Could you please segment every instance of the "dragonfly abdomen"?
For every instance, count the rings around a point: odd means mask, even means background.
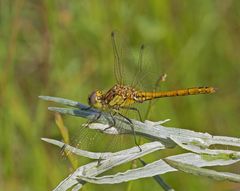
[[[183,89],[169,91],[151,92],[137,92],[137,101],[141,102],[154,99],[157,98],[167,97],[184,96],[190,95],[205,94],[210,94],[215,92],[216,91],[215,88],[211,87],[195,87],[191,88]]]

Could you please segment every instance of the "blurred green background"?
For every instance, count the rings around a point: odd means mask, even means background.
[[[188,1],[166,0],[146,1],[88,1],[44,0],[40,1],[28,0],[0,0],[0,82],[1,86],[0,97],[0,190],[51,190],[64,178],[71,172],[69,161],[62,159],[59,149],[40,141],[41,137],[62,139],[56,125],[53,113],[46,111],[50,104],[38,99],[38,95],[48,95],[67,98],[86,103],[88,94],[96,88],[108,88],[114,84],[113,65],[113,56],[110,37],[111,30],[119,31],[126,41],[129,49],[139,47],[141,43],[146,43],[150,51],[151,62],[159,66],[159,73],[167,73],[168,77],[162,89],[173,89],[186,87],[210,85],[218,88],[218,92],[210,96],[196,96],[181,98],[167,98],[156,102],[149,119],[156,120],[171,118],[170,126],[185,128],[220,135],[239,137],[240,111],[240,78],[240,0],[227,0],[205,1],[198,0]],[[240,190],[239,184],[215,181],[207,178],[194,176],[179,172],[175,172],[161,176],[177,190]],[[87,184],[83,190],[150,190],[161,190],[154,180],[150,178],[116,185],[95,185]],[[64,122],[71,134],[84,120],[71,117],[64,117]],[[221,168],[222,170],[240,173],[240,166],[238,165]]]

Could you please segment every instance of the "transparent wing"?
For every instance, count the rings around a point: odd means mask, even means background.
[[[119,53],[119,49],[117,45],[116,37],[114,32],[112,32],[111,35],[112,43],[114,58],[114,73],[116,80],[118,84],[122,84],[124,83],[123,78],[123,66],[121,62]]]
[[[139,80],[141,77],[142,72],[143,74],[143,67],[142,69],[143,65],[143,57],[144,49],[144,45],[141,45],[139,53],[138,63],[138,67],[137,72],[136,72],[131,84],[132,87],[137,87],[139,84],[141,80]]]

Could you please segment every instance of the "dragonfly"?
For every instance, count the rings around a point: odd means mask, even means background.
[[[146,91],[137,89],[132,85],[124,84],[123,79],[123,67],[121,61],[120,63],[120,58],[114,32],[112,32],[111,35],[113,49],[115,61],[114,62],[114,72],[117,83],[113,86],[107,91],[105,92],[101,90],[96,90],[91,93],[88,98],[88,103],[91,107],[101,110],[99,111],[104,111],[111,112],[115,114],[118,114],[125,118],[131,125],[132,121],[125,116],[121,114],[121,110],[133,110],[137,112],[141,121],[142,121],[140,113],[138,109],[132,105],[138,104],[160,98],[169,97],[184,96],[204,94],[211,94],[216,92],[216,88],[207,86],[205,87],[196,87],[181,89],[165,91]],[[141,64],[142,56],[142,52],[144,48],[142,44],[140,51],[139,59],[139,63]],[[131,127],[133,132],[135,137],[134,127]],[[135,139],[135,144],[138,145],[136,141]]]

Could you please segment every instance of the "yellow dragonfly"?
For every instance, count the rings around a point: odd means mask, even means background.
[[[137,108],[133,107],[133,104],[137,103],[141,103],[155,99],[166,97],[184,96],[193,95],[206,94],[210,94],[215,93],[216,89],[213,87],[196,87],[181,89],[166,91],[157,91],[159,92],[154,91],[148,92],[149,91],[139,90],[135,89],[132,85],[127,85],[123,83],[123,75],[122,64],[120,63],[120,59],[117,46],[114,32],[112,32],[111,35],[115,61],[114,68],[114,72],[117,83],[111,88],[108,91],[104,92],[100,90],[93,91],[88,98],[88,102],[91,107],[104,111],[111,112],[119,114],[129,121],[131,125],[131,120],[121,114],[120,111],[124,109],[132,110],[137,111],[141,120],[141,115]],[[145,48],[141,45],[141,51]],[[134,128],[132,128],[134,135]]]

